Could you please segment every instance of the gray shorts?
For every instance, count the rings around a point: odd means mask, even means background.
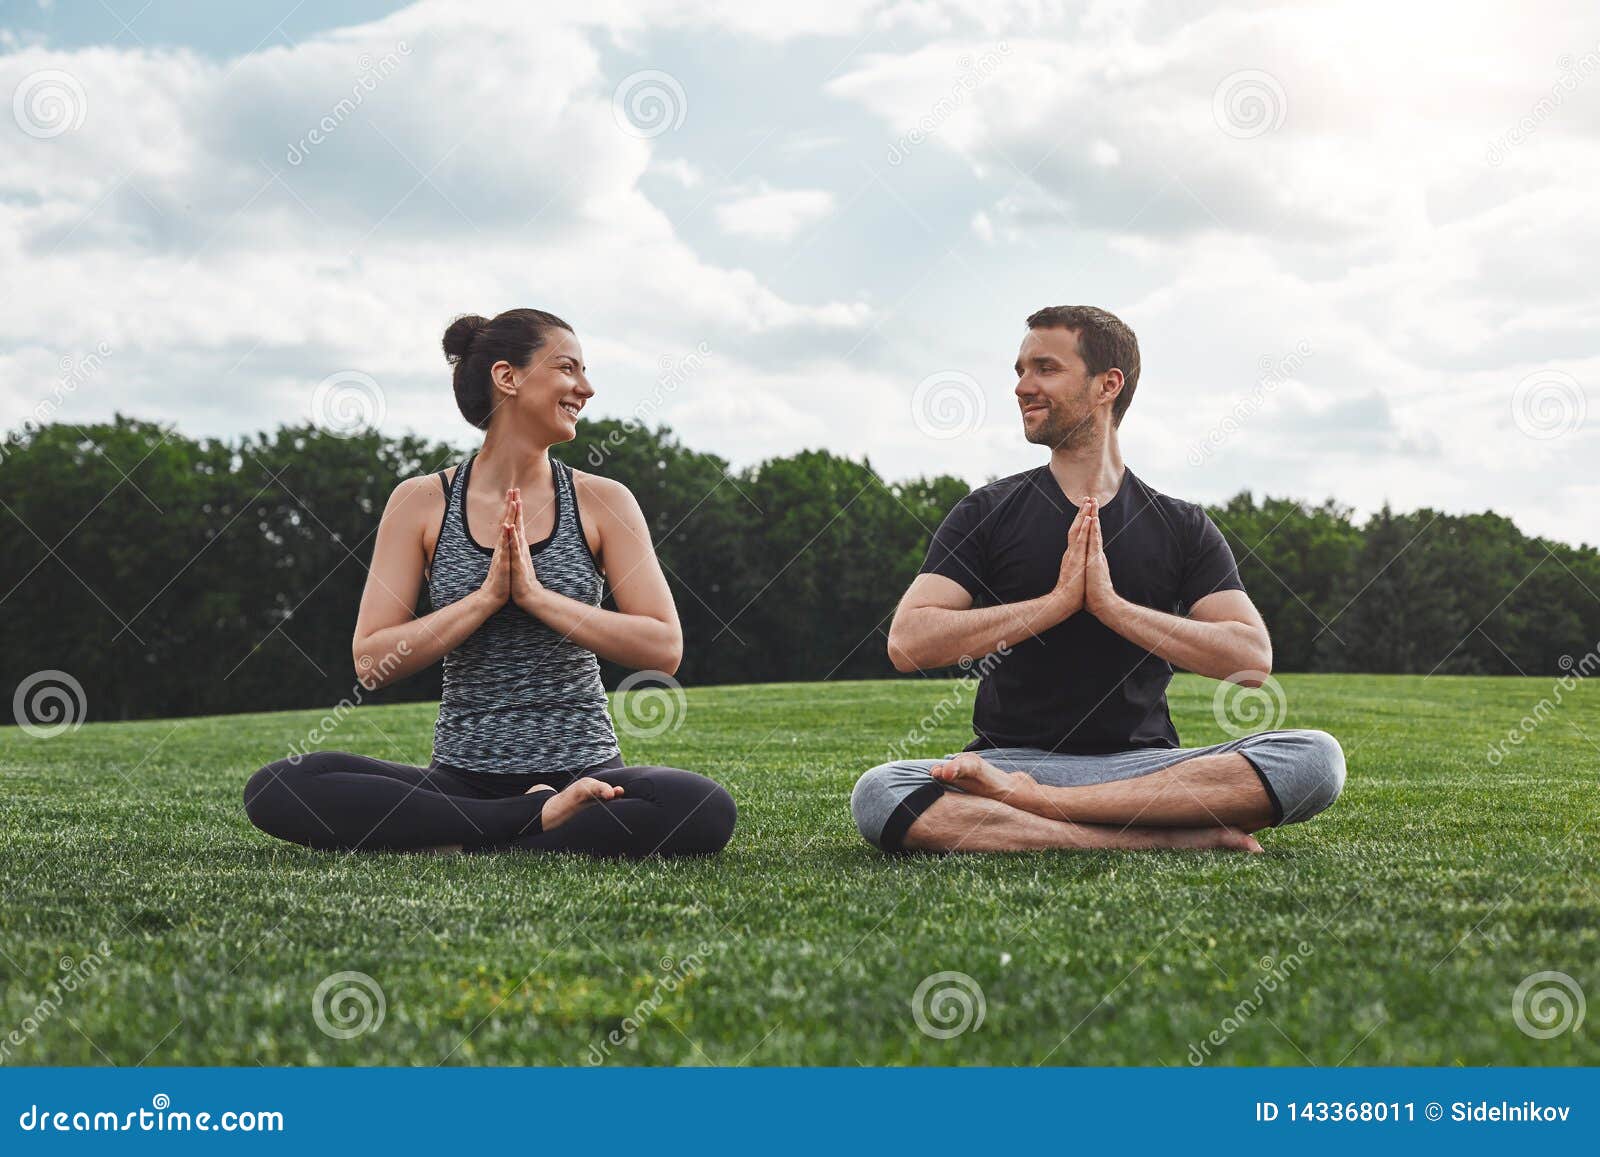
[[[976,753],[1005,772],[1024,771],[1047,786],[1083,786],[1141,777],[1199,756],[1238,752],[1254,767],[1272,801],[1275,824],[1302,822],[1321,812],[1339,796],[1345,780],[1345,758],[1337,739],[1318,730],[1280,730],[1265,732],[1207,747],[1143,749],[1100,755],[1058,754],[1030,748],[982,749]],[[886,851],[899,851],[907,828],[949,788],[931,777],[928,769],[943,760],[899,760],[873,768],[860,777],[852,793],[851,809],[859,831],[868,842]]]

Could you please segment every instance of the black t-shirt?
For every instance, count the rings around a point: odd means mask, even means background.
[[[1037,637],[1011,644],[1010,654],[987,661],[975,703],[973,750],[988,747],[1030,747],[1059,752],[1090,753],[1179,746],[1164,695],[1173,671],[1166,661],[1118,635],[1083,609]],[[935,534],[921,571],[945,576],[969,590],[977,607],[1016,603],[1046,595],[1057,582],[1069,529],[1077,511],[1046,466],[1003,479],[970,493],[955,506]],[[1201,507],[1162,495],[1125,470],[1119,491],[1100,511],[1102,539],[1113,586],[1124,599],[1168,613],[1185,615],[1195,602],[1216,591],[1243,589],[1230,548]]]

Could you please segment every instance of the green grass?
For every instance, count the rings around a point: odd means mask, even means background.
[[[1510,1014],[1514,990],[1532,972],[1559,970],[1600,999],[1600,845],[1596,838],[1600,687],[1580,686],[1496,767],[1486,751],[1554,689],[1547,679],[1284,676],[1289,726],[1322,726],[1344,740],[1351,770],[1345,797],[1316,822],[1264,834],[1267,855],[1039,853],[1013,857],[884,858],[859,841],[846,809],[850,785],[951,688],[924,681],[693,689],[682,729],[646,743],[624,742],[628,758],[698,769],[728,785],[742,810],[733,845],[715,861],[631,864],[513,855],[458,857],[320,854],[275,842],[248,826],[239,795],[248,773],[304,739],[320,712],[87,726],[50,740],[1,731],[0,1047],[8,1064],[579,1064],[644,1001],[659,1000],[606,1064],[1182,1064],[1213,1029],[1226,1041],[1208,1046],[1211,1064],[1600,1064],[1595,1021],[1547,1040],[1523,1034]],[[428,759],[433,706],[420,704],[357,710],[325,744],[419,763]],[[349,1040],[325,1035],[310,1012],[318,982],[341,970],[370,974],[386,997],[383,1024]],[[920,980],[941,970],[965,973],[983,990],[984,1023],[948,1040],[919,1031],[910,1004]],[[1173,714],[1187,743],[1225,739],[1212,715],[1210,682],[1181,676],[1172,689]],[[31,1024],[49,983],[94,953],[99,970]],[[965,697],[917,754],[938,755],[965,742]],[[1292,975],[1268,991],[1261,981],[1293,956]],[[1223,1025],[1253,995],[1260,1008]]]

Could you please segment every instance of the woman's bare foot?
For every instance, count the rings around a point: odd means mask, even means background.
[[[623,796],[623,788],[589,777],[583,777],[556,793],[546,804],[540,816],[540,827],[546,832],[553,830],[568,820],[580,810],[592,803],[609,801]],[[552,790],[548,788],[534,788],[529,791],[535,790]]]

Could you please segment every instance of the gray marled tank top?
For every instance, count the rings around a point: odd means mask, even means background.
[[[508,601],[443,660],[444,687],[435,729],[433,757],[437,763],[476,771],[530,774],[576,771],[592,767],[619,754],[596,656]],[[552,459],[557,510],[550,536],[529,546],[536,575],[543,586],[592,606],[601,603],[604,583],[582,532],[570,467]],[[461,465],[447,489],[446,508],[429,573],[429,594],[434,608],[457,602],[482,586],[493,551],[472,538],[466,519],[466,495],[475,455]]]

